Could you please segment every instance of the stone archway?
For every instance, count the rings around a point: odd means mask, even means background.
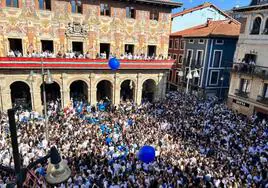
[[[60,85],[56,82],[51,83],[53,84],[47,84],[45,83],[46,99],[47,102],[59,100],[61,100],[61,96]],[[44,103],[43,92],[43,85],[42,83],[40,87],[41,93],[41,98],[42,104]]]
[[[12,107],[15,109],[21,109],[19,108],[31,110],[32,108],[31,96],[30,87],[25,82],[19,81],[15,81],[10,85],[11,95]]]
[[[152,79],[148,79],[144,81],[142,87],[142,100],[145,101],[153,102],[155,98],[156,86],[156,82]]]
[[[113,97],[113,85],[110,81],[106,80],[103,80],[99,82],[98,83],[96,87],[97,87],[97,101],[99,102],[101,100],[108,101],[112,101]]]
[[[77,81],[73,81],[70,86],[70,98],[71,98],[75,101],[81,101],[81,100],[85,102],[86,101],[88,101],[88,86],[86,82],[81,80],[75,80]]]
[[[121,83],[120,88],[120,98],[122,102],[127,101],[129,100],[134,101],[135,97],[135,87],[136,87],[134,82],[131,80],[125,80]]]

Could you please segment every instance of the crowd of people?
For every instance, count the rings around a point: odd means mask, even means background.
[[[19,57],[38,58],[58,58],[77,59],[109,59],[117,56],[111,52],[108,56],[106,52],[100,53],[97,54],[96,57],[92,57],[88,51],[85,53],[69,51],[65,52],[65,53],[60,51],[57,53],[53,53],[52,51],[48,50],[43,51],[39,53],[34,50],[32,52],[26,51],[28,52],[24,55],[18,50],[12,51],[14,50],[10,50],[7,55],[7,57]],[[169,60],[173,59],[170,56],[166,57],[160,54],[158,56],[154,54],[150,56],[145,54],[132,54],[131,52],[127,53],[127,52],[123,54],[116,58],[123,60]]]
[[[248,118],[231,111],[223,104],[218,102],[216,98],[206,99],[178,92],[169,92],[164,100],[151,103],[147,102],[139,105],[129,102],[123,103],[117,107],[111,106],[105,110],[82,102],[73,102],[62,111],[56,103],[50,103],[49,114],[49,140],[46,141],[44,121],[36,115],[18,119],[18,137],[20,153],[23,159],[23,165],[26,166],[40,157],[45,155],[47,150],[53,146],[57,147],[63,159],[68,161],[72,174],[66,183],[56,186],[60,187],[100,187],[115,188],[138,187],[159,187],[163,188],[190,187],[268,187],[267,169],[268,165],[267,159],[268,145],[268,123],[264,120],[260,120],[255,116]],[[13,166],[10,145],[10,139],[6,114],[2,113],[0,117],[1,128],[0,143],[0,164],[7,166]],[[152,145],[156,151],[156,157],[154,162],[147,164],[140,161],[137,157],[138,150],[145,145]],[[12,176],[1,170],[0,177],[0,187],[11,181]],[[38,176],[45,176],[46,164],[40,164],[35,170]]]

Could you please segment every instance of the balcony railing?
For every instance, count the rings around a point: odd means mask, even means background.
[[[41,69],[41,62],[43,62],[43,67],[51,69],[110,69],[108,65],[108,59],[77,59],[55,58],[26,58],[22,57],[18,58],[18,57],[13,58],[7,57],[0,57],[0,69]],[[171,69],[174,65],[175,60],[120,60],[120,69],[145,69],[149,70],[156,69]]]
[[[268,105],[268,98],[266,98],[263,96],[258,96],[257,98],[257,102],[264,103],[262,104]]]
[[[268,78],[268,67],[253,65],[251,65],[243,63],[234,63],[233,68],[233,72],[236,72],[242,74],[246,74],[246,75],[259,77],[265,80],[267,80]]]
[[[249,92],[246,92],[239,89],[236,89],[235,91],[235,95],[240,96],[238,97],[248,98],[249,96]]]

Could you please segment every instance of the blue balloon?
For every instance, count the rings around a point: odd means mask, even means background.
[[[154,161],[155,157],[155,149],[151,146],[143,146],[139,151],[138,155],[138,159],[145,163],[147,163],[147,164],[153,161]]]
[[[113,70],[116,70],[120,68],[120,63],[116,58],[112,58],[108,61],[110,62],[108,63],[110,68]]]

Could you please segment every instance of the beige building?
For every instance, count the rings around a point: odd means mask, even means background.
[[[268,65],[267,61],[268,57],[268,1],[263,1],[253,0],[249,6],[235,9],[236,12],[240,13],[241,17],[240,19],[241,23],[241,30],[237,47],[235,56],[229,93],[228,104],[232,109],[249,116],[255,113],[263,117],[268,117]]]
[[[106,59],[95,59],[101,54],[105,54],[108,59],[110,53],[118,57],[123,53],[154,55],[166,58],[168,53],[168,46],[171,22],[171,9],[179,6],[182,4],[161,0],[138,0],[134,2],[109,0],[87,1],[82,1],[80,6],[77,1],[51,0],[2,0],[0,4],[0,110],[4,111],[16,104],[27,104],[35,110],[42,112],[42,90],[41,61],[43,61],[45,72],[49,69],[55,82],[45,86],[47,100],[55,100],[60,97],[62,107],[67,106],[71,98],[82,98],[93,104],[102,99],[108,97],[114,104],[118,104],[121,100],[133,99],[136,103],[140,103],[143,98],[157,100],[165,96],[166,85],[166,77],[174,61],[162,60],[122,60],[120,70],[116,71],[109,70]],[[49,51],[55,54],[63,54],[71,51],[81,54],[87,54],[88,59],[45,58],[31,57],[27,54],[38,53]],[[5,57],[12,51],[21,53],[22,57],[9,58]],[[32,70],[36,74],[29,74]]]

